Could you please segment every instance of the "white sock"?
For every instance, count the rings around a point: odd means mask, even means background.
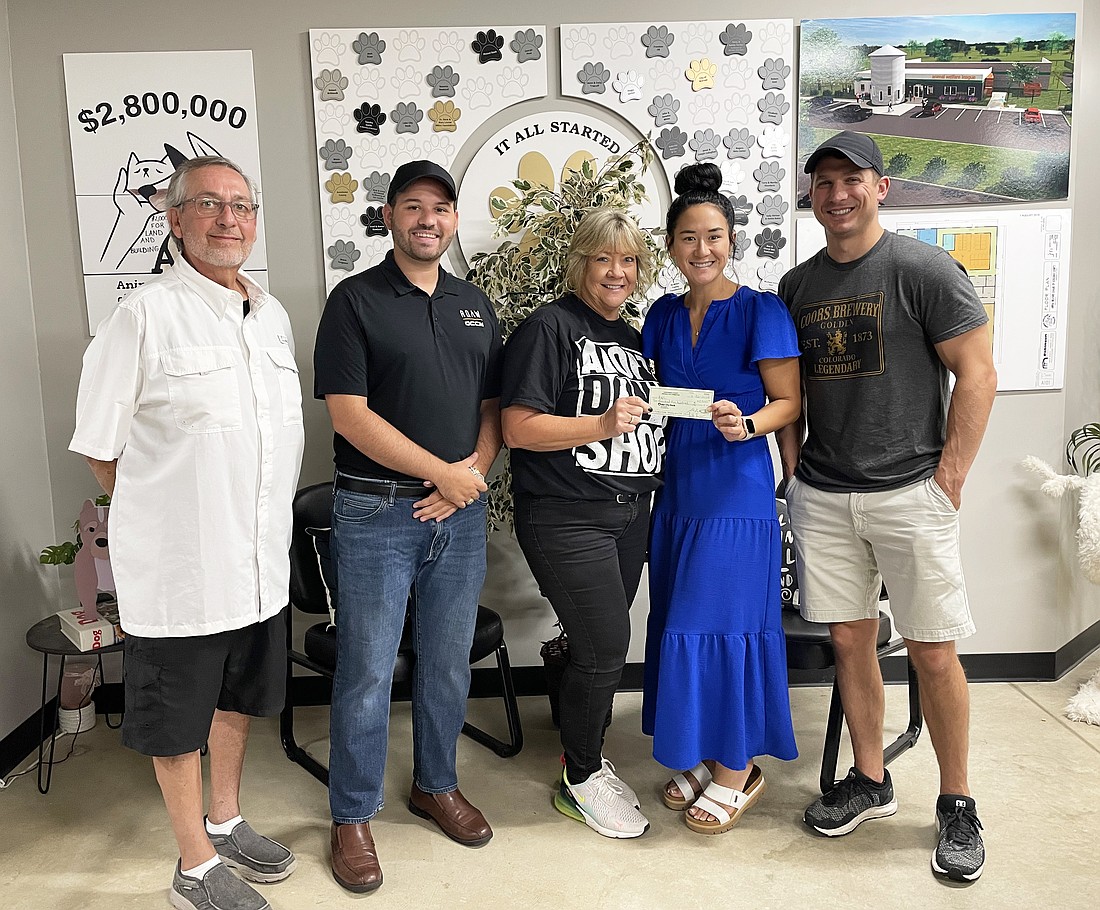
[[[217,824],[211,823],[208,818],[204,821],[206,829],[209,834],[226,835],[230,834],[235,826],[244,820],[240,814],[223,823]]]
[[[187,877],[200,880],[204,878],[207,873],[218,866],[221,861],[219,856],[215,855],[214,857],[203,863],[193,869],[185,870],[181,869],[181,874]]]

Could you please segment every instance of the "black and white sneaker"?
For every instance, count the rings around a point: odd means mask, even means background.
[[[936,817],[939,839],[931,860],[932,869],[937,874],[959,882],[974,882],[982,873],[985,860],[985,850],[981,832],[982,826],[977,816],[975,800],[967,796],[944,794],[938,797],[936,808]]]
[[[803,822],[820,834],[827,836],[839,836],[848,834],[866,820],[891,816],[898,810],[889,772],[884,770],[884,780],[880,785],[853,767],[844,779],[836,783],[833,789],[819,798],[806,809]]]

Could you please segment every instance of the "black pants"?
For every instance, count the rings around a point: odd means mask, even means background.
[[[628,502],[569,500],[520,494],[515,499],[515,529],[522,551],[544,596],[549,600],[569,640],[570,660],[565,669],[560,690],[560,725],[569,782],[578,783],[600,770],[604,727],[625,664],[630,637],[629,609],[638,588],[646,551],[651,503],[649,493]]]

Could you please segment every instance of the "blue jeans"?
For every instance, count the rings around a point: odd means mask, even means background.
[[[414,781],[423,792],[444,793],[457,788],[456,745],[465,717],[470,680],[469,656],[486,565],[485,496],[441,522],[420,522],[412,517],[414,498],[364,494],[335,489],[333,502],[332,553],[337,580],[337,662],[333,688],[330,728],[330,804],[333,820],[340,824],[368,822],[382,807],[392,678],[409,602],[414,650],[413,711]]]

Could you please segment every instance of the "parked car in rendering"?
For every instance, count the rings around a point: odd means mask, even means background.
[[[1039,109],[1034,107],[1029,107],[1024,110],[1023,115],[1023,121],[1026,123],[1043,123],[1043,118]]]

